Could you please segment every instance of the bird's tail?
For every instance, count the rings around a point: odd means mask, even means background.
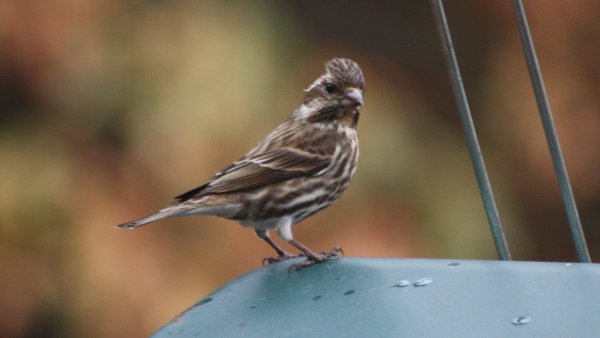
[[[162,219],[179,215],[184,213],[188,209],[184,208],[173,206],[161,210],[156,213],[152,214],[140,219],[118,225],[117,227],[121,228],[130,229],[136,228],[146,224],[152,222]]]

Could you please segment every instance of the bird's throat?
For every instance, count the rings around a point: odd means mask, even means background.
[[[354,109],[352,110],[345,110],[340,113],[337,117],[338,124],[349,127],[355,128],[357,125],[359,119],[360,113],[358,110]]]

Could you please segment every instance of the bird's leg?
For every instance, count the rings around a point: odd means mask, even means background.
[[[276,228],[278,234],[281,238],[297,248],[308,258],[304,261],[293,265],[290,269],[299,270],[314,264],[322,262],[332,258],[341,256],[343,254],[343,250],[338,246],[329,252],[324,252],[320,254],[313,251],[301,243],[293,239],[292,231],[291,230],[292,222],[290,218],[283,218],[278,224]]]
[[[289,253],[274,242],[270,237],[268,233],[268,230],[264,229],[256,229],[255,231],[258,237],[262,239],[266,242],[277,252],[277,256],[271,256],[263,258],[263,265],[267,264],[271,264],[277,262],[289,259],[299,257],[293,255]]]
[[[306,255],[306,257],[310,260],[317,262],[321,261],[325,259],[325,255],[319,254],[313,251],[299,242],[293,239],[292,239],[288,241],[288,242],[297,248]]]

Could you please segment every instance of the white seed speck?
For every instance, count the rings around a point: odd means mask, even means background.
[[[405,287],[411,284],[412,283],[408,280],[402,280],[398,281],[395,285],[394,283],[394,287],[398,287],[400,288]]]
[[[521,316],[514,319],[513,318],[512,324],[515,326],[525,325],[529,323],[532,319],[531,316],[527,315],[523,316]]]
[[[413,285],[418,287],[421,286],[425,286],[431,284],[433,282],[432,278],[426,277],[427,278],[423,278],[416,281]]]

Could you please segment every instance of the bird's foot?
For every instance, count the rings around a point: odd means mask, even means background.
[[[331,259],[334,259],[342,257],[344,253],[342,248],[336,245],[332,250],[328,251],[322,251],[321,255],[308,256],[307,259],[301,262],[294,264],[290,267],[290,271],[297,271],[305,268],[315,264],[325,262]]]
[[[322,255],[327,259],[336,258],[342,257],[344,254],[344,252],[342,248],[338,246],[337,246],[328,252],[326,251],[322,251]]]
[[[284,254],[276,256],[271,256],[263,258],[263,262],[262,260],[263,265],[267,265],[287,260],[301,257],[305,257],[305,254],[293,255],[286,252]]]

